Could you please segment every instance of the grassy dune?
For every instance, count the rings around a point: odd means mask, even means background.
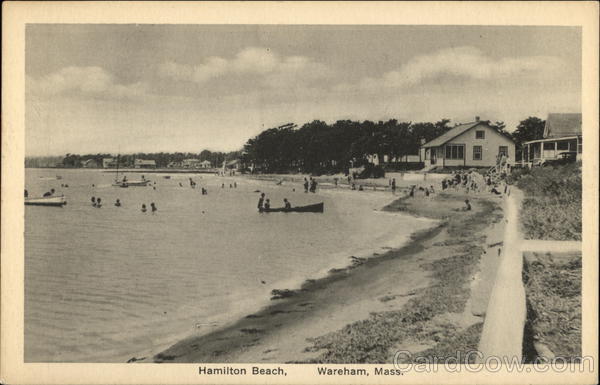
[[[525,198],[522,205],[521,218],[526,238],[531,239],[556,240],[581,240],[582,224],[582,189],[581,164],[571,164],[566,166],[548,167],[538,167],[531,169],[524,169],[516,171],[511,175],[511,182],[525,192]]]

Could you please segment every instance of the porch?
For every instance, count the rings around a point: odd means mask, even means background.
[[[531,166],[540,164],[545,160],[552,160],[557,159],[559,154],[563,152],[577,152],[577,160],[581,160],[582,150],[582,136],[569,136],[571,137],[551,138],[542,139],[526,142],[524,143],[522,149],[522,157],[521,162],[522,166]]]

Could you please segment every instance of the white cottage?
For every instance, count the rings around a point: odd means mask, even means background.
[[[420,151],[425,164],[425,169],[431,169],[437,167],[491,167],[496,165],[499,153],[506,155],[509,164],[514,164],[515,154],[515,144],[510,136],[502,132],[485,121],[480,121],[477,116],[475,122],[457,125],[442,135],[422,145]]]

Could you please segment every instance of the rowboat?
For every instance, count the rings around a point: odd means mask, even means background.
[[[25,198],[25,205],[50,206],[60,207],[67,204],[66,200],[64,196],[51,196],[49,197],[29,198]]]
[[[284,208],[275,208],[263,209],[259,212],[301,212],[324,213],[324,203],[323,202],[319,203],[310,205],[293,207],[288,209]]]
[[[114,181],[116,182],[112,184],[112,186],[117,187],[123,187],[142,186],[147,186],[150,182],[150,180],[140,180],[132,181],[126,180],[128,181]]]

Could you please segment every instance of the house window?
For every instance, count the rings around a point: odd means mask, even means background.
[[[546,150],[554,150],[555,148],[555,142],[544,142],[543,145],[543,149]]]
[[[499,155],[504,155],[508,157],[508,146],[499,146]]]
[[[476,146],[473,146],[473,160],[482,160],[482,146]]]
[[[481,130],[477,130],[476,133],[476,139],[485,139],[485,131]]]
[[[580,155],[582,152],[582,137],[578,137],[577,153],[578,152]]]
[[[567,141],[559,141],[557,144],[557,150],[566,151],[564,150],[569,150],[569,142]]]
[[[446,159],[463,159],[464,157],[464,145],[447,145],[446,148]]]

